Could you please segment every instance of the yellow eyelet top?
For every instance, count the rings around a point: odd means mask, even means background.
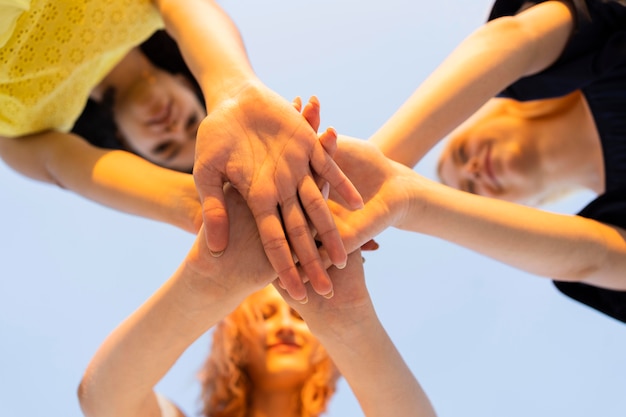
[[[68,132],[82,111],[90,92],[130,49],[142,42],[163,25],[162,19],[150,0],[0,0],[0,136],[15,137],[52,129]]]

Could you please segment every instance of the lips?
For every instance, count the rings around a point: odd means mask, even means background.
[[[298,344],[293,342],[278,342],[268,346],[268,349],[275,349],[283,351],[287,350],[288,351],[296,350],[301,348],[302,347]]]
[[[494,190],[500,190],[501,186],[496,177],[493,171],[491,156],[491,150],[492,148],[490,144],[485,153],[484,164],[484,168],[486,175],[489,179],[491,186]]]

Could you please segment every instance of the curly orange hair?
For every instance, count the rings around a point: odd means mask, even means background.
[[[248,352],[247,348],[256,337],[263,319],[261,309],[268,290],[275,291],[271,286],[250,296],[235,310],[217,325],[213,333],[211,351],[200,373],[200,378],[202,385],[202,400],[203,406],[202,415],[206,417],[245,417],[249,413],[252,384],[246,369]],[[334,393],[339,376],[339,372],[323,347],[318,345],[313,366],[313,372],[302,388],[299,400],[301,417],[317,417],[325,411],[328,402]]]

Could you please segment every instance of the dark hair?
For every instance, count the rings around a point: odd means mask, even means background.
[[[121,149],[132,150],[125,147],[118,133],[118,129],[113,117],[112,106],[113,108],[114,91],[110,90],[105,93],[102,102],[89,99],[83,111],[75,123],[72,132],[82,137],[94,146],[109,149]],[[194,91],[202,104],[204,105],[204,98],[199,85],[186,64],[174,39],[169,36],[165,30],[159,30],[139,46],[142,52],[155,66],[173,74],[180,74],[186,77],[190,82]]]

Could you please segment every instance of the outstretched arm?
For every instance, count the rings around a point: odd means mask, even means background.
[[[556,60],[563,50],[573,29],[574,13],[566,1],[547,1],[534,6],[512,17],[503,17],[492,21],[481,27],[463,41],[433,73],[428,77],[403,105],[370,139],[390,158],[407,166],[414,166],[432,147],[494,96],[519,78],[536,73],[546,68]]]
[[[435,417],[435,412],[428,398],[384,329],[377,316],[365,284],[363,265],[360,250],[349,255],[347,267],[342,271],[332,267],[329,272],[335,288],[335,296],[330,301],[314,293],[305,305],[295,303],[286,296],[287,302],[302,315],[310,329],[325,348],[356,396],[366,417],[404,416],[425,417]]]
[[[368,239],[390,226],[434,236],[460,245],[522,270],[538,275],[564,281],[577,281],[618,290],[626,290],[626,231],[618,227],[578,216],[558,214],[516,204],[462,192],[422,177],[411,169],[387,159],[372,144],[359,140],[340,138],[335,159],[361,192],[366,202],[363,210],[351,212],[335,201],[332,208],[348,250],[355,250]]]
[[[199,200],[191,175],[159,167],[129,152],[105,150],[94,147],[76,135],[57,132],[46,132],[18,138],[0,138],[0,157],[16,171],[32,179],[57,185],[104,205],[128,213],[171,224],[189,232],[197,233],[202,223]]]
[[[346,199],[352,208],[359,208],[363,202],[356,190],[319,143],[315,132],[301,115],[284,99],[264,85],[255,75],[250,65],[238,30],[216,2],[211,0],[154,0],[164,19],[167,29],[180,46],[184,56],[205,94],[209,115],[201,124],[198,132],[194,176],[202,204],[203,221],[206,226],[208,247],[218,257],[228,247],[228,229],[231,222],[226,210],[222,187],[227,180],[243,195],[255,217],[267,255],[283,283],[295,299],[302,299],[306,295],[292,256],[293,251],[318,292],[324,294],[331,291],[332,285],[323,266],[308,225],[310,220],[334,265],[345,264],[346,253],[329,210],[313,178],[316,173]]]
[[[156,293],[109,335],[88,366],[79,388],[79,397],[82,409],[87,417],[110,417],[164,416],[153,388],[186,349],[200,336],[239,305],[249,294],[265,286],[274,279],[276,275],[264,254],[253,219],[244,201],[232,188],[226,192],[229,214],[238,218],[231,228],[230,240],[232,249],[219,258],[214,258],[209,254],[203,234],[199,233],[194,245],[176,272]]]

